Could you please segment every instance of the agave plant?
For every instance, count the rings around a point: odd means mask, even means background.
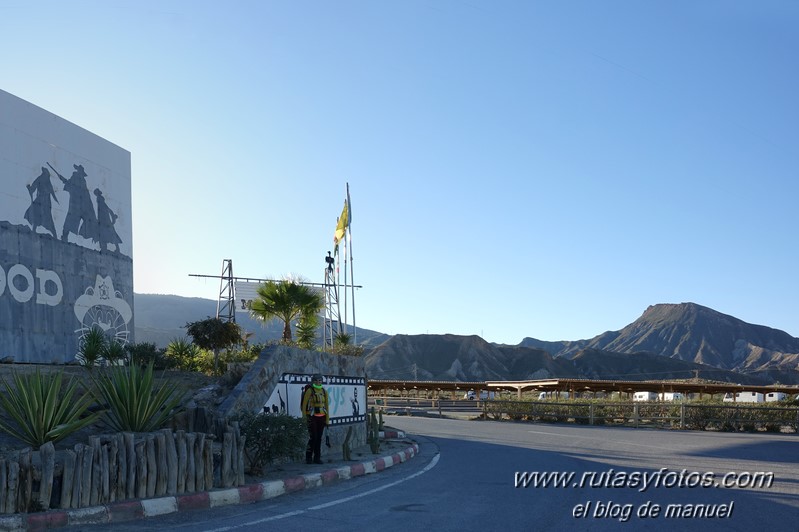
[[[95,422],[102,412],[96,412],[83,416],[92,402],[92,397],[87,394],[74,398],[78,383],[71,380],[62,394],[61,392],[63,373],[43,374],[37,369],[35,373],[25,375],[13,374],[13,386],[4,379],[0,379],[5,389],[5,393],[0,395],[0,403],[6,413],[13,419],[14,424],[0,417],[0,430],[37,449],[45,443],[59,441],[70,434]]]
[[[124,364],[127,354],[124,345],[116,340],[111,340],[106,343],[102,352],[102,357],[106,360],[108,364],[115,365],[119,365]]]
[[[176,384],[165,381],[159,389],[155,390],[153,375],[153,361],[144,368],[134,365],[122,367],[110,367],[92,377],[95,385],[93,392],[97,400],[108,406],[105,420],[111,429],[121,432],[149,432],[160,428],[177,413],[176,409],[181,403],[185,394],[180,392]]]
[[[107,340],[105,335],[102,330],[96,327],[92,327],[83,337],[80,342],[79,351],[76,358],[80,364],[86,367],[91,371],[93,367],[98,365],[102,359],[107,346]]]
[[[172,362],[179,369],[190,371],[197,371],[197,360],[200,355],[200,350],[195,344],[184,338],[175,338],[168,345],[165,352],[166,358]]]

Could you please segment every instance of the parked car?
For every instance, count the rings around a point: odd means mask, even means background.
[[[495,392],[491,391],[482,390],[479,394],[479,399],[484,400],[495,399]],[[474,390],[468,390],[464,395],[463,399],[470,400],[476,400],[478,397]]]

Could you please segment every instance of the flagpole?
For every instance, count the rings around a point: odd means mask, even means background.
[[[331,347],[335,346],[334,345],[335,339],[339,332],[341,332],[341,311],[339,297],[340,289],[339,291],[340,283],[340,275],[338,256],[337,249],[336,251],[336,267],[334,284],[335,288],[336,306],[336,323],[335,330],[331,332]]]
[[[343,292],[344,296],[344,334],[347,334],[348,313],[347,298],[348,273],[347,262],[347,257],[348,249],[347,245],[346,238],[343,238],[344,256],[344,288]]]
[[[348,211],[347,235],[349,242],[350,279],[351,281],[352,308],[353,324],[353,345],[357,345],[357,332],[355,312],[355,293],[354,268],[353,261],[352,238],[351,232],[352,210],[348,183],[346,183],[346,192]]]

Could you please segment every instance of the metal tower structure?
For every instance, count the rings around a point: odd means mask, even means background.
[[[339,287],[346,291],[349,288],[362,288],[362,286],[344,283],[339,285],[335,264],[335,258],[328,252],[325,272],[324,283],[316,283],[300,281],[302,285],[313,287],[316,291],[323,292],[325,307],[324,311],[323,346],[332,347],[335,339],[338,334],[347,332],[346,315],[342,321],[339,305]],[[244,291],[242,286],[250,283],[281,282],[280,280],[242,277],[233,276],[232,259],[224,259],[222,263],[222,274],[218,275],[188,274],[192,277],[220,279],[220,285],[216,317],[224,321],[235,322],[236,304],[236,297],[241,297],[243,306],[245,294],[253,290]]]
[[[336,336],[343,332],[339,314],[338,286],[334,268],[335,261],[329,250],[326,259],[325,257],[326,265],[324,276],[324,297],[325,306],[323,336],[323,346],[332,348]]]
[[[216,318],[227,322],[231,322],[235,323],[235,295],[232,259],[224,259],[222,263],[222,273],[220,277],[220,286],[219,295],[217,303],[217,307]]]

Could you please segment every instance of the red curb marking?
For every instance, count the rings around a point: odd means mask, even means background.
[[[111,522],[124,521],[143,518],[144,516],[144,509],[140,501],[134,501],[132,502],[125,502],[113,504],[108,506],[109,520]]]
[[[179,496],[176,498],[177,506],[179,511],[203,509],[210,509],[210,495],[206,492],[202,492],[194,494]]]
[[[354,465],[351,468],[351,477],[360,476],[365,475],[365,469],[364,465],[362,463]]]
[[[253,485],[246,485],[238,488],[239,494],[240,502],[245,503],[259,501],[263,499],[263,484],[255,484]]]
[[[291,492],[301,490],[305,488],[305,481],[304,477],[291,477],[293,478],[284,479],[284,483],[286,492]]]
[[[383,471],[386,467],[385,459],[381,458],[376,460],[375,459],[374,463],[376,471]]]
[[[391,458],[395,464],[403,461],[399,453],[395,453]]]
[[[321,475],[323,484],[328,484],[334,482],[338,480],[338,471],[334,470],[323,471]]]
[[[44,530],[51,528],[66,526],[68,525],[68,513],[61,511],[63,512],[49,513],[29,514],[26,520],[27,530],[31,531],[40,530]]]

